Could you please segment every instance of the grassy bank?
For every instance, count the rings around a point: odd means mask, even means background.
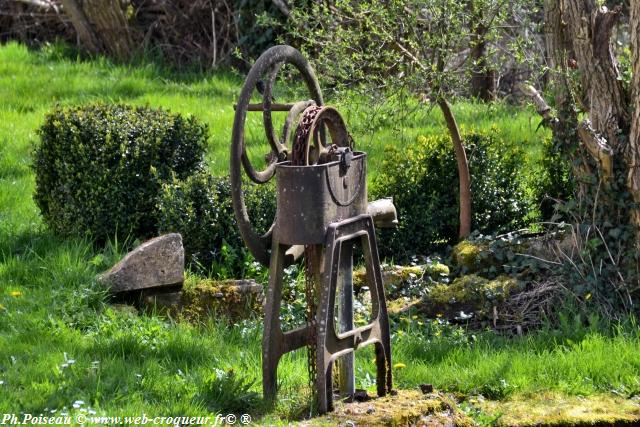
[[[210,125],[212,137],[207,160],[216,174],[225,174],[234,100],[242,80],[230,74],[175,76],[152,65],[136,67],[114,66],[102,60],[76,61],[55,50],[35,53],[13,43],[0,49],[0,413],[50,413],[91,411],[106,415],[198,415],[235,410],[263,418],[265,424],[300,417],[307,413],[306,356],[302,351],[285,357],[280,369],[281,392],[277,407],[267,414],[263,404],[244,391],[260,393],[260,320],[230,326],[212,321],[204,324],[177,323],[155,315],[141,315],[107,305],[104,291],[93,282],[96,274],[111,265],[121,254],[117,244],[103,249],[77,239],[59,239],[44,228],[32,198],[34,179],[30,166],[30,150],[45,113],[56,103],[73,104],[96,101],[148,104],[195,115]],[[407,366],[395,368],[396,386],[408,388],[428,382],[443,390],[472,396],[480,393],[492,399],[515,399],[546,392],[577,396],[602,393],[634,397],[640,387],[639,363],[640,337],[634,324],[613,328],[591,320],[591,328],[568,316],[564,330],[544,331],[521,338],[504,338],[487,331],[473,335],[459,328],[409,318],[397,320],[393,333],[394,361]],[[536,134],[529,113],[504,106],[491,107],[460,103],[455,107],[460,123],[481,128],[496,126],[514,143],[530,144],[533,162],[543,135]],[[386,143],[410,143],[416,135],[444,131],[438,113],[426,112],[418,123],[406,125],[399,137],[392,127],[376,129],[367,126],[367,115],[354,107],[352,120],[356,138],[370,154],[373,171]],[[358,386],[372,389],[373,367],[370,350],[358,353]]]

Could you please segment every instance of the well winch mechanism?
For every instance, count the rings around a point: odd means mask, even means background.
[[[335,362],[340,359],[340,392],[343,397],[354,397],[354,350],[369,344],[375,344],[378,395],[383,396],[391,390],[391,353],[389,327],[374,226],[394,226],[396,222],[394,205],[387,198],[367,204],[366,175],[366,153],[355,150],[353,141],[340,114],[335,108],[324,105],[321,91],[314,71],[298,50],[282,44],[264,52],[249,71],[236,106],[230,158],[233,205],[239,229],[244,241],[256,260],[269,267],[269,281],[265,307],[264,331],[262,344],[263,390],[266,399],[275,399],[278,363],[282,355],[305,346],[309,349],[309,376],[320,413],[332,410],[334,396],[332,368]],[[280,315],[284,268],[304,255],[308,312],[307,325],[285,332],[281,328]],[[243,195],[243,170],[251,181],[261,185],[276,177],[277,214],[269,231],[263,235],[257,233],[250,221]],[[361,244],[366,266],[366,281],[371,293],[372,311],[370,323],[357,328],[353,327],[353,289],[352,285],[353,251],[355,244]],[[245,125],[248,111],[262,111],[267,141],[271,148],[266,169],[256,170],[251,163],[245,147]],[[291,64],[300,72],[312,99],[288,104],[274,104],[272,94],[277,75],[285,64]],[[273,111],[288,111],[280,137],[275,133],[272,118]],[[263,103],[249,104],[255,87],[261,89]],[[336,297],[340,308],[336,314]]]

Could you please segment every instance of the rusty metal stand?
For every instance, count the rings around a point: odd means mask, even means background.
[[[365,214],[332,224],[328,227],[324,269],[324,275],[317,315],[317,360],[318,374],[317,378],[318,412],[324,413],[333,409],[332,364],[337,358],[354,352],[358,348],[371,344],[375,344],[377,375],[377,391],[379,396],[383,396],[390,392],[392,385],[390,333],[383,285],[372,216]],[[352,244],[355,240],[360,240],[365,258],[367,283],[370,287],[372,302],[372,319],[370,324],[342,333],[337,333],[334,321],[336,293],[341,260],[346,254],[341,253],[344,245]]]

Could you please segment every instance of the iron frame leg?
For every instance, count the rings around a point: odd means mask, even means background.
[[[348,332],[354,328],[353,311],[353,244],[346,242],[342,246],[340,256],[339,287],[339,333]],[[354,371],[355,361],[355,353],[351,352],[339,358],[338,363],[340,394],[342,398],[352,399],[355,393],[355,375]]]
[[[280,244],[274,239],[272,245],[269,280],[264,310],[265,314],[262,347],[263,397],[268,401],[274,401],[277,395],[277,368],[282,355],[307,345],[310,343],[310,334],[308,326],[303,326],[286,332],[282,331],[280,320],[280,311],[282,299],[283,274],[287,249],[289,249],[289,245]]]
[[[263,393],[265,400],[271,401],[275,400],[277,393],[277,367],[280,359],[283,353],[282,343],[283,339],[283,335],[280,323],[280,311],[282,292],[282,283],[284,264],[284,256],[286,248],[274,239],[271,252],[269,280],[265,306],[265,315],[262,348]]]
[[[390,332],[383,285],[372,216],[365,214],[336,223],[331,224],[328,229],[322,285],[316,320],[317,324],[317,382],[318,412],[324,413],[333,409],[332,371],[333,364],[336,359],[368,344],[375,344],[377,375],[377,392],[380,397],[391,391],[392,385]],[[372,318],[370,324],[342,333],[337,333],[335,329],[334,316],[338,273],[341,263],[341,257],[344,256],[343,245],[352,243],[356,239],[361,240],[366,264],[366,280],[372,296]]]

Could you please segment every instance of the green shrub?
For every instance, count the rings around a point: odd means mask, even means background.
[[[561,154],[562,152],[552,138],[544,140],[543,153],[541,164],[541,172],[538,178],[538,184],[534,186],[536,202],[540,208],[541,216],[543,220],[550,220],[554,214],[559,212],[556,208],[557,201],[568,201],[573,198],[574,190],[574,184],[571,178],[571,166],[568,160]]]
[[[403,258],[413,254],[425,254],[441,246],[455,242],[458,237],[459,222],[458,199],[458,173],[452,145],[448,136],[420,136],[414,145],[401,150],[393,146],[387,147],[380,174],[374,180],[371,193],[375,197],[392,196],[399,215],[399,227],[395,230],[381,230],[380,235],[380,252],[385,257]],[[517,174],[518,162],[522,157],[521,153],[511,150],[507,153],[499,151],[501,142],[497,130],[485,134],[470,132],[463,135],[471,172],[472,212],[472,227],[482,233],[499,233],[521,226],[528,211],[528,204],[520,187]]]
[[[58,107],[46,116],[44,124],[39,130],[40,140],[34,151],[34,167],[36,178],[35,200],[47,225],[55,232],[64,235],[88,235],[96,241],[104,241],[115,234],[149,237],[157,231],[157,200],[163,183],[186,178],[200,168],[208,138],[208,127],[193,118],[149,108],[118,105],[95,104],[81,107],[64,108]]]
[[[159,216],[159,229],[163,232],[178,232],[182,234],[187,260],[193,267],[206,270],[212,270],[213,275],[220,277],[244,277],[251,275],[252,263],[238,230],[232,205],[231,188],[228,177],[213,177],[207,172],[203,171],[184,180],[178,180],[165,184],[158,204]],[[271,226],[275,213],[275,196],[270,185],[247,186],[245,193],[245,201],[251,218],[259,232],[265,232]]]

